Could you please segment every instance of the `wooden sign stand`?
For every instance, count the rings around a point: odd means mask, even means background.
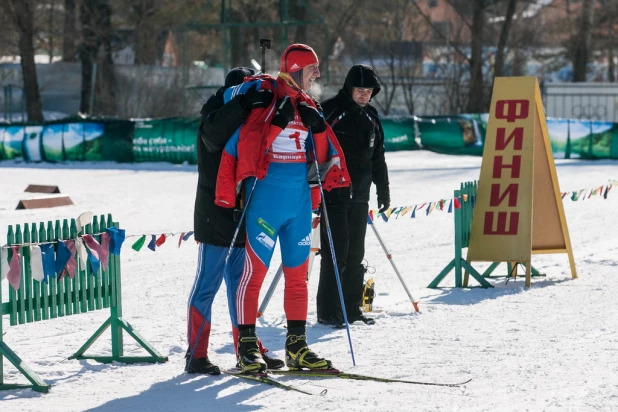
[[[577,277],[575,265],[552,153],[537,77],[510,77],[495,79],[478,189],[472,224],[467,261],[505,262],[516,265],[521,263],[526,269],[525,287],[531,286],[531,254],[567,253],[573,279]]]

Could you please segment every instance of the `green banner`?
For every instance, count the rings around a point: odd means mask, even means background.
[[[135,160],[139,162],[160,161],[165,161],[173,163],[182,163],[186,162],[192,164],[197,164],[196,145],[196,140],[198,123],[199,119],[175,118],[169,119],[145,120],[136,120],[133,141],[133,152]]]
[[[85,121],[72,119],[64,122],[59,121],[46,123],[42,125],[14,125],[0,126],[0,159],[21,159],[34,162],[45,161],[49,162],[72,161],[108,161],[129,162],[133,161],[131,138],[133,134],[133,123],[129,121],[112,120],[108,121]]]

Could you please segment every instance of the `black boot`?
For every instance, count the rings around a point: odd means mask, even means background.
[[[189,363],[189,360],[191,355],[191,351],[189,347],[185,356],[186,361],[185,370],[188,374],[201,374],[220,375],[221,373],[220,368],[209,361],[208,357],[200,358],[193,357]]]
[[[259,373],[263,372],[267,369],[267,365],[263,358],[258,345],[258,340],[255,331],[255,327],[251,327],[247,328],[239,329],[238,354],[238,363],[243,372],[254,373]]]
[[[271,370],[280,369],[284,367],[285,365],[284,361],[279,359],[268,356],[266,353],[263,353],[262,356],[267,366],[267,369]]]
[[[286,339],[286,355],[285,362],[290,370],[298,370],[302,368],[316,370],[322,370],[333,369],[332,363],[330,361],[320,357],[308,348],[306,341],[306,336],[305,327],[297,327],[295,328],[288,328],[288,333]]]

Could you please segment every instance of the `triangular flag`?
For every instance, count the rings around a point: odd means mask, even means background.
[[[369,213],[369,215],[372,221],[375,221],[374,214],[373,215],[373,210],[370,210]]]
[[[49,282],[48,277],[56,277],[55,268],[55,255],[53,247],[53,244],[47,243],[40,245],[41,254],[42,258],[43,274],[44,274],[43,281],[47,284]]]
[[[194,233],[193,231],[190,231],[186,233],[182,238],[183,241],[187,241]],[[319,220],[318,221],[319,223]]]
[[[100,257],[104,260],[104,262],[103,266],[104,270],[107,270],[108,264],[108,259],[110,248],[110,235],[107,231],[101,234],[101,244],[100,242],[101,248],[101,252],[104,256]]]
[[[607,196],[610,189],[612,185],[610,183],[605,189],[603,196],[604,199],[607,199]]]
[[[389,218],[390,218],[391,214],[392,214],[394,209],[392,208],[388,208],[390,209],[387,209],[386,213],[386,217]]]
[[[183,239],[185,232],[181,232],[181,233],[178,240],[178,248],[180,248],[181,244],[181,243],[183,240]]]
[[[412,210],[412,207],[410,206],[407,207],[406,206],[402,212],[401,213],[402,218],[406,214],[411,210]]]
[[[563,192],[561,193],[561,197],[564,201],[564,199],[567,194],[567,192]]]
[[[32,279],[42,282],[44,278],[44,273],[43,269],[42,256],[40,246],[36,245],[30,245],[29,250],[30,248],[30,261],[31,273]]]
[[[144,244],[145,243],[146,235],[142,235],[132,246],[132,250],[133,249],[138,252],[140,251]]]
[[[4,280],[7,276],[9,270],[8,249],[3,247],[1,248],[0,249],[0,281]]]
[[[81,265],[81,270],[85,270],[88,258],[88,253],[84,244],[81,238],[77,238],[75,242],[75,244],[77,252]]]
[[[166,236],[164,232],[156,241],[156,246],[158,247],[162,246],[165,242],[166,240]]]
[[[78,232],[81,232],[83,228],[87,225],[91,223],[93,217],[93,213],[89,211],[81,214],[80,214],[76,220],[76,227]]]
[[[108,259],[109,249],[104,248],[90,235],[83,235],[82,237],[90,251],[89,258],[91,262],[91,267],[93,263],[92,257],[96,258],[97,262],[97,270],[95,271],[93,265],[93,272],[96,274],[98,271],[99,263],[103,268],[103,270],[107,270],[108,266]]]
[[[63,241],[58,240],[57,245],[55,265],[55,271],[57,274],[61,274],[63,270],[66,266],[68,262],[71,257],[71,252]]]
[[[71,255],[66,267],[66,269],[70,277],[70,278],[74,278],[76,272],[77,264],[75,259],[76,249],[75,241],[71,240],[69,240],[65,242],[65,243]]]
[[[444,200],[440,200],[439,203],[439,209],[442,210],[444,209]]]
[[[110,236],[109,252],[115,255],[119,255],[120,253],[121,247],[125,239],[125,229],[120,229],[113,227],[111,227],[106,229]]]
[[[416,212],[417,206],[414,206],[414,208],[411,215],[411,218],[415,218],[415,214]]]
[[[467,202],[468,198],[468,195],[467,194],[463,194],[462,197],[464,202]]]
[[[11,246],[13,253],[10,262],[9,266],[9,270],[7,274],[7,278],[10,284],[16,292],[20,288],[21,274],[21,257],[19,253],[20,246]]]
[[[577,201],[578,199],[577,192],[572,192],[571,200],[573,201]]]
[[[386,222],[388,222],[389,218],[386,214],[387,213],[381,213],[382,219]]]
[[[153,251],[156,251],[156,237],[153,233],[151,240],[148,245],[147,247]]]
[[[426,209],[426,216],[430,214],[430,210],[432,209],[432,204],[430,201]]]
[[[461,204],[459,198],[457,197],[455,198],[454,199],[454,203],[455,209],[457,209],[461,208]]]
[[[453,199],[451,199],[450,203],[449,201],[448,213],[452,213],[453,203]]]
[[[371,216],[368,214],[367,217],[367,224],[370,224],[368,225],[372,224]]]

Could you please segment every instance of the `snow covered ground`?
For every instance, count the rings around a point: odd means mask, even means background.
[[[566,198],[564,204],[579,277],[571,280],[566,254],[533,256],[533,265],[548,276],[534,279],[530,290],[523,288],[523,277],[506,284],[504,279],[494,279],[495,289],[428,289],[424,288],[453,257],[453,215],[441,212],[376,223],[415,299],[420,300],[421,314],[413,313],[408,297],[370,230],[366,239],[368,264],[376,269],[375,326],[351,325],[351,334],[358,366],[352,367],[345,330],[335,330],[316,324],[315,302],[320,258],[316,258],[311,278],[308,338],[313,349],[333,360],[336,366],[349,372],[423,381],[458,382],[473,378],[469,384],[456,388],[327,379],[278,377],[281,381],[317,393],[327,388],[327,395],[312,397],[226,376],[210,377],[184,375],[186,301],[195,273],[197,247],[192,240],[178,248],[175,236],[154,253],[145,247],[138,253],[129,248],[137,237],[128,238],[122,250],[124,317],[170,361],[164,365],[101,365],[90,361],[66,361],[108,316],[107,310],[9,328],[7,316],[4,320],[5,340],[53,389],[45,395],[28,390],[0,392],[0,411],[341,411],[345,410],[370,411],[618,411],[618,234],[615,216],[618,205],[618,187],[604,201],[600,196],[576,202]],[[129,235],[176,233],[191,230],[197,173],[195,167],[154,164],[132,165],[103,164],[31,165],[0,162],[0,232],[3,244],[8,224],[74,217],[85,211],[111,213]],[[461,182],[478,178],[481,158],[445,156],[428,152],[388,152],[393,207],[451,198]],[[592,189],[618,177],[618,161],[556,161],[561,191]],[[215,301],[210,358],[226,369],[235,365],[224,286]],[[285,334],[282,286],[276,292],[257,331],[274,355],[281,357]],[[59,185],[62,193],[70,195],[75,206],[40,210],[14,210],[20,199],[37,196],[22,192],[30,183]],[[108,354],[112,347],[103,339],[89,353]],[[280,259],[277,251],[264,285],[269,285]],[[7,365],[7,382],[26,381]],[[129,336],[125,338],[127,355],[140,352]],[[454,285],[452,273],[443,284]]]

